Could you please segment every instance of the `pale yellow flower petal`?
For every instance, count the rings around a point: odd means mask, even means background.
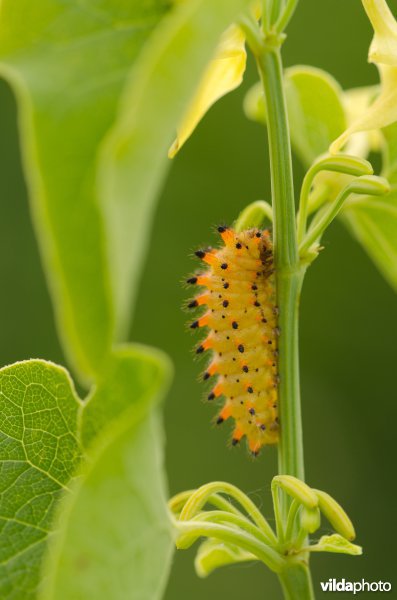
[[[365,99],[358,96],[354,99],[356,103],[357,117],[347,130],[338,138],[334,141],[330,148],[330,153],[337,153],[346,143],[352,134],[374,130],[378,130],[397,121],[397,23],[388,5],[386,0],[361,0],[374,29],[374,37],[369,50],[369,61],[376,63],[380,72],[381,84],[380,93],[376,100],[368,106],[364,113],[360,115],[360,102]],[[362,144],[364,137],[360,140],[355,139],[359,149]]]
[[[386,1],[387,0],[362,0],[365,9],[374,29],[374,37],[369,50],[368,62],[373,62],[379,64],[385,64],[393,66],[397,66],[397,23]]]
[[[246,66],[245,36],[239,27],[232,25],[223,34],[215,55],[208,66],[194,97],[177,131],[177,137],[170,149],[168,154],[171,159],[190,136],[209,108],[220,98],[237,87],[241,84]]]
[[[379,93],[379,86],[368,86],[364,87],[354,88],[343,92],[342,98],[346,114],[347,124],[350,126],[363,116],[369,108],[371,104]],[[382,136],[378,129],[370,131],[361,131],[350,137],[346,147],[345,152],[350,155],[366,158],[370,151],[378,151],[382,144]]]
[[[371,104],[366,112],[360,117],[338,138],[333,143],[330,148],[330,153],[338,153],[348,140],[352,134],[362,131],[367,131],[384,128],[397,120],[397,67],[395,67],[384,64],[379,66],[381,81],[381,92],[375,101]]]

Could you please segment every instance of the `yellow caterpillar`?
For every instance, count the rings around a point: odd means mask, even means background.
[[[269,230],[250,229],[237,233],[232,228],[218,227],[224,245],[218,249],[198,250],[195,255],[208,265],[208,269],[188,279],[187,283],[203,288],[188,305],[189,308],[206,307],[205,312],[191,324],[192,329],[204,327],[209,329],[208,335],[195,350],[198,354],[211,350],[212,358],[203,375],[204,380],[214,377],[216,382],[208,396],[208,401],[224,396],[225,402],[216,422],[219,424],[231,417],[236,421],[231,444],[236,445],[245,435],[252,454],[257,455],[262,445],[278,443],[277,388],[278,384],[277,365],[277,310],[275,304],[275,292],[272,245]]]

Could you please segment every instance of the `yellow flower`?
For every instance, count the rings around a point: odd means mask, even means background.
[[[192,133],[201,119],[212,105],[223,96],[236,88],[241,84],[246,65],[245,35],[237,25],[231,25],[223,34],[215,55],[208,66],[200,83],[193,100],[182,120],[177,131],[177,136],[168,153],[169,157],[173,158]]]
[[[365,9],[374,29],[374,37],[369,50],[369,62],[391,65],[397,67],[397,23],[388,5],[385,0],[362,0]]]
[[[376,64],[379,70],[381,82],[380,93],[373,103],[369,105],[366,111],[354,121],[346,131],[334,141],[330,148],[331,153],[337,153],[354,133],[379,129],[397,121],[397,23],[385,0],[362,0],[365,9],[374,29],[374,37],[370,47],[368,61]]]

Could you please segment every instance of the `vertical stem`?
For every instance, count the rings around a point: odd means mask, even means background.
[[[304,480],[304,465],[302,431],[299,372],[298,320],[299,301],[304,272],[300,264],[297,244],[291,149],[287,113],[283,85],[283,73],[280,49],[280,40],[269,36],[257,56],[258,66],[264,88],[267,112],[267,122],[270,156],[271,177],[274,219],[274,247],[277,295],[280,333],[279,344],[279,371],[280,375],[279,396],[280,431],[279,454],[279,473],[292,475],[300,479]],[[314,598],[310,573],[307,563],[290,564],[280,576],[286,600],[310,600]],[[287,501],[282,504],[282,514],[286,522],[290,503]]]
[[[279,576],[280,581],[283,589],[285,600],[314,600],[314,593],[308,565],[303,562],[297,562],[288,566]]]
[[[295,223],[295,208],[290,140],[283,84],[283,74],[279,44],[270,46],[265,46],[261,54],[257,57],[259,69],[264,87],[267,110],[267,121],[270,155],[272,190],[274,213],[274,246],[280,334],[279,343],[279,370],[280,374],[279,397],[280,426],[281,430],[279,449],[279,472],[304,479],[304,471],[299,374],[298,333],[298,307],[303,274],[299,261]]]

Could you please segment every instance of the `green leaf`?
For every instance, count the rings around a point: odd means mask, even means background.
[[[305,167],[309,167],[319,156],[327,151],[332,141],[346,129],[346,116],[342,101],[342,89],[334,78],[328,73],[320,69],[308,66],[297,66],[286,69],[284,78],[286,98],[292,147]],[[266,124],[266,109],[262,83],[257,83],[247,93],[244,103],[244,109],[248,118]]]
[[[367,197],[349,202],[345,207],[342,217],[356,238],[361,244],[390,285],[397,291],[397,190],[393,190],[390,194],[381,198],[375,198]]]
[[[213,539],[207,539],[200,545],[195,558],[195,569],[198,576],[204,578],[211,574],[216,569],[220,567],[241,562],[256,561],[257,557],[250,553],[236,546],[220,542]]]
[[[115,354],[104,384],[86,406],[82,418],[82,439],[89,448],[90,459],[83,469],[83,477],[75,484],[73,496],[68,497],[59,514],[59,533],[55,538],[46,568],[50,573],[41,597],[46,600],[100,598],[125,599],[160,598],[165,584],[173,549],[173,534],[166,504],[162,457],[162,438],[156,404],[163,394],[169,379],[169,364],[164,355],[147,349],[126,347]],[[98,435],[95,430],[98,424],[104,428]]]
[[[48,580],[44,589],[49,593],[50,586],[55,586],[55,598],[87,598],[91,595],[63,594],[64,580],[68,578],[68,568],[80,570],[75,584],[82,591],[91,585],[91,578],[106,588],[139,583],[143,597],[156,598],[164,584],[173,545],[165,499],[162,463],[162,440],[156,403],[163,394],[169,379],[169,365],[164,355],[143,347],[123,347],[112,356],[107,370],[89,400],[84,405],[77,397],[66,370],[44,361],[27,361],[0,370],[0,423],[2,486],[0,505],[1,535],[0,596],[12,600],[29,600],[37,597],[43,558],[50,533],[53,539],[54,522],[61,520],[60,540],[68,557],[67,536],[73,536],[73,551],[87,561],[66,563],[60,550],[56,554],[56,570],[50,578],[50,568],[46,565],[43,571]],[[80,461],[83,467],[78,481],[71,481]],[[73,507],[65,512],[61,498]],[[148,571],[149,556],[154,562]],[[101,597],[99,588],[93,597]],[[122,554],[125,559],[115,561]],[[81,461],[87,454],[90,459]],[[95,562],[90,560],[95,552]]]
[[[383,164],[382,175],[388,179],[391,184],[397,184],[397,122],[381,130],[385,140],[383,151]]]
[[[328,536],[329,535],[322,536],[317,544],[308,547],[307,550],[314,552],[324,552],[341,553],[351,555],[362,555],[362,549],[360,546],[353,544],[340,535],[336,534],[333,534]]]
[[[345,113],[342,103],[342,90],[334,78],[327,72],[316,68],[305,66],[297,66],[286,70],[285,77],[285,87],[292,143],[294,150],[304,165],[308,168],[318,156],[327,151],[332,141],[346,129],[346,120]]]
[[[36,597],[36,592],[39,581],[40,566],[46,546],[47,539],[51,531],[55,508],[62,494],[69,489],[70,481],[81,457],[80,445],[77,438],[77,421],[82,405],[75,393],[72,382],[64,369],[43,361],[26,361],[4,368],[0,370],[0,454],[1,476],[0,516],[1,528],[0,575],[0,597],[10,600],[29,600]]]
[[[167,386],[170,376],[171,367],[168,358],[162,351],[135,344],[119,347],[110,358],[105,371],[96,383],[96,390],[89,402],[85,404],[81,422],[81,438],[83,446],[88,450],[100,432],[103,433],[108,427],[112,428],[114,420],[123,416],[125,411],[130,411],[134,414],[138,412],[142,406],[148,407],[156,395]]]
[[[103,219],[96,192],[97,160],[100,145],[115,120],[121,91],[138,53],[169,4],[168,0],[148,0],[144,2],[126,2],[122,0],[17,0],[3,0],[1,6],[0,41],[0,71],[13,86],[19,101],[22,142],[26,174],[30,190],[31,206],[60,333],[68,356],[75,368],[87,379],[101,369],[114,337],[117,299],[110,285],[109,265]],[[138,225],[131,220],[128,224],[131,238],[139,231]],[[134,195],[135,205],[144,200]]]
[[[110,243],[113,287],[117,290],[118,314],[125,317],[130,310],[131,296],[135,291],[134,285],[141,269],[142,259],[148,245],[147,230],[155,199],[170,163],[167,157],[168,148],[175,136],[177,127],[224,30],[232,23],[241,11],[251,5],[251,0],[217,0],[216,4],[211,0],[192,0],[180,3],[177,10],[169,15],[155,32],[135,66],[130,83],[124,93],[118,118],[102,154],[100,188]],[[133,234],[131,228],[132,222],[134,226]]]

